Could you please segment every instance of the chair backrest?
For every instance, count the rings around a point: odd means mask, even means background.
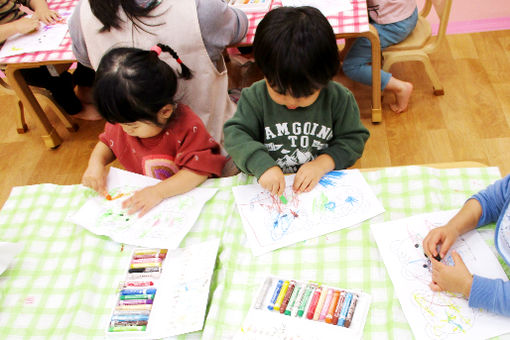
[[[434,52],[441,44],[446,34],[446,30],[448,25],[451,8],[452,4],[452,0],[426,0],[422,9],[419,16],[426,17],[430,14],[432,5],[439,19],[439,27],[437,36],[424,48],[425,52],[430,53]]]

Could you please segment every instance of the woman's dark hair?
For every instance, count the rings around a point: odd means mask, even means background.
[[[158,113],[166,104],[174,104],[173,99],[177,89],[177,76],[173,69],[164,61],[159,58],[158,52],[153,50],[149,51],[135,48],[115,48],[106,53],[102,58],[97,69],[93,95],[95,103],[99,112],[104,119],[111,123],[130,123],[138,121],[150,122],[160,127]],[[165,44],[156,45],[163,51],[170,53],[181,65],[182,71],[179,76],[186,79],[190,79],[192,75],[188,67],[181,62],[176,52]]]
[[[140,18],[151,16],[149,14],[153,9],[159,5],[159,1],[150,1],[146,7],[142,6],[135,0],[88,0],[93,14],[103,25],[100,32],[106,31],[110,31],[111,28],[120,28],[121,19],[118,14],[119,8],[122,8],[129,20],[131,20],[136,27],[141,28],[137,22],[142,22]]]
[[[279,7],[268,12],[257,27],[254,42],[254,55],[256,63],[262,71],[270,86],[276,91],[282,94],[288,94],[296,98],[308,96],[317,90],[325,87],[328,83],[339,70],[339,62],[338,49],[334,32],[326,17],[316,8],[304,6],[302,7]]]

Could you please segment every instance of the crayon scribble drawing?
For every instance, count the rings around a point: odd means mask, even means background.
[[[158,180],[148,177],[113,168],[111,168],[108,178],[108,194],[106,198],[97,196],[90,198],[70,220],[75,223],[81,225],[96,234],[108,236],[118,242],[140,246],[166,248],[170,249],[177,248],[182,240],[194,224],[203,206],[215,193],[217,189],[197,188],[185,194],[169,198],[163,201],[142,217],[138,217],[138,214],[128,214],[126,209],[122,208],[122,202],[129,198],[138,190],[149,185],[157,184]]]
[[[325,175],[311,192],[307,193],[296,194],[292,189],[294,175],[286,176],[286,187],[283,197],[277,197],[272,195],[257,184],[233,187],[234,194],[252,250],[257,255],[311,238],[354,225],[379,214],[383,212],[383,208],[358,170],[332,171]]]
[[[477,309],[470,308],[467,300],[460,295],[447,292],[434,292],[428,287],[431,280],[431,261],[424,255],[423,240],[430,230],[443,225],[454,215],[455,211],[448,211],[421,215],[409,218],[380,224],[372,225],[372,231],[399,298],[400,302],[412,329],[417,339],[476,339],[494,336],[510,331],[510,323],[503,318]],[[496,258],[477,232],[473,231],[459,237],[441,262],[450,265],[454,264],[451,251],[456,250],[472,273],[491,278],[499,277],[506,278],[504,273]],[[489,336],[488,329],[492,332]]]

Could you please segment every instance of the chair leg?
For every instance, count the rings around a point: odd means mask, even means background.
[[[28,131],[28,127],[25,120],[24,114],[24,110],[22,102],[16,99],[17,103],[16,108],[16,118],[17,132],[18,134],[22,134]]]
[[[425,67],[425,69],[428,75],[432,82],[433,86],[433,91],[434,95],[438,96],[440,95],[444,95],[444,89],[438,78],[437,74],[434,69],[427,55],[426,57],[421,60]]]

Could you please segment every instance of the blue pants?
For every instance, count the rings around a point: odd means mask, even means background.
[[[346,76],[355,81],[368,85],[372,85],[372,67],[369,63],[371,62],[371,44],[369,39],[365,38],[357,38],[347,54],[343,62],[343,71]],[[379,35],[381,50],[404,40],[412,31],[416,25],[418,17],[418,12],[417,8],[410,17],[402,21],[390,24],[383,24],[371,23],[377,30]],[[384,90],[392,75],[389,73],[381,70],[381,89]]]

